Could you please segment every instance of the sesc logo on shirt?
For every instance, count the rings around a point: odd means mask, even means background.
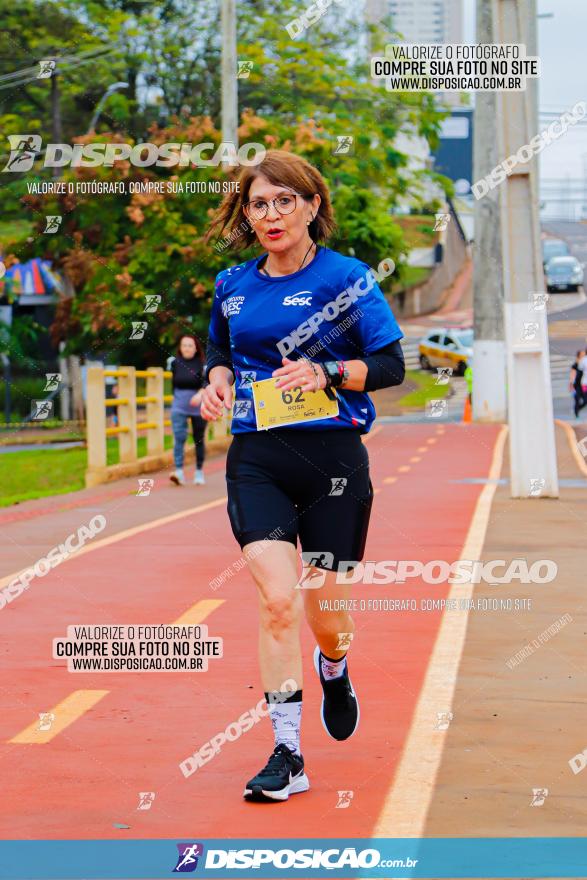
[[[308,290],[302,291],[294,295],[285,296],[281,305],[288,306],[310,306],[312,303],[312,292]]]
[[[222,314],[227,318],[231,316],[240,314],[240,311],[245,300],[244,296],[235,295],[227,298],[226,300],[222,302]]]
[[[321,353],[317,359],[343,360],[370,354],[403,336],[389,305],[366,263],[321,247],[310,265],[289,277],[272,278],[262,275],[257,266],[262,257],[253,258],[236,271],[221,270],[216,279],[217,290],[212,307],[209,336],[212,345],[225,354],[234,367],[237,399],[231,427],[232,434],[252,432],[259,429],[256,416],[260,410],[266,415],[267,408],[245,406],[238,402],[248,403],[252,392],[249,374],[256,373],[255,382],[265,382],[282,363],[282,353],[278,342],[291,335],[294,345],[287,353],[290,358],[311,357],[314,344]],[[316,422],[306,420],[291,426],[299,430],[355,428],[366,434],[375,418],[375,408],[367,393],[343,389],[338,395],[339,414]],[[349,312],[355,320],[345,333],[336,327],[339,308],[335,311],[330,304],[338,298],[351,310],[355,288],[360,299],[360,310]],[[293,336],[302,325],[308,328],[308,334],[299,339]]]

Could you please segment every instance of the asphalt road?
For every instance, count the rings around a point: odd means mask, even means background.
[[[574,423],[573,405],[568,387],[570,368],[575,358],[576,351],[587,343],[587,298],[582,288],[578,293],[551,293],[548,308],[550,359],[554,417]],[[587,224],[560,221],[547,224],[543,230],[548,234],[567,241],[571,251],[583,265],[587,275]],[[465,381],[458,376],[451,379],[454,395],[447,400],[446,409],[437,419],[441,422],[461,422],[466,391]],[[406,338],[403,343],[407,366],[413,369],[418,369],[417,357],[418,343],[422,334],[411,335],[408,328]],[[423,412],[400,417],[389,417],[390,422],[423,422],[429,420],[429,414]],[[581,412],[580,421],[587,423],[587,408]]]
[[[587,342],[587,299],[581,296],[582,302],[577,305],[577,297],[551,293],[551,303],[555,309],[548,314],[554,413],[555,417],[570,421],[575,421],[572,411],[572,404],[568,386],[569,371],[577,350]],[[572,253],[582,264],[587,273],[587,224],[564,221],[546,223],[543,229],[548,234],[566,240]],[[581,421],[587,421],[587,409],[581,413]],[[562,296],[564,307],[559,311]]]

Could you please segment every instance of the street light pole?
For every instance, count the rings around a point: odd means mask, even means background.
[[[517,164],[499,187],[508,379],[508,410],[509,416],[511,497],[559,497],[554,430],[547,319],[544,297],[544,279],[542,269],[536,157],[527,162]],[[526,91],[499,92],[497,104],[497,138],[501,157],[506,157],[516,153],[521,146],[530,144],[537,131],[536,90],[530,84]],[[536,54],[536,0],[497,0],[496,41],[501,44],[525,44],[529,55]]]
[[[62,143],[62,126],[60,104],[60,96],[58,76],[58,58],[54,58],[55,66],[51,76],[51,105],[52,127],[52,134],[53,142],[57,144]],[[53,177],[58,178],[61,174],[61,169],[55,166],[52,171]]]
[[[121,89],[126,88],[130,85],[126,82],[115,82],[109,86],[96,106],[88,130],[87,134],[94,132],[100,115],[107,100],[112,94]]]
[[[501,228],[498,188],[489,190],[485,196],[474,202],[474,226],[475,230],[473,287],[474,293],[474,340],[472,404],[474,421],[503,423],[506,419],[506,367],[504,333]],[[496,92],[476,92],[474,120],[474,180],[481,180],[501,162],[496,135],[497,99]],[[477,43],[495,43],[495,0],[477,0]]]
[[[238,145],[238,137],[237,133],[238,121],[237,47],[236,32],[236,0],[220,0],[221,4],[222,61],[221,71],[222,83],[222,142]]]

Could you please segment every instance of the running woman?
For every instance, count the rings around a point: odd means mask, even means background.
[[[205,457],[205,433],[206,423],[200,414],[205,356],[203,346],[197,337],[189,334],[183,334],[179,342],[177,353],[171,365],[173,397],[171,409],[171,419],[174,438],[174,458],[175,470],[169,477],[178,486],[186,483],[183,467],[184,461],[184,449],[188,431],[188,421],[191,425],[196,453],[196,467],[193,483],[200,485],[205,483],[203,468]]]
[[[275,748],[266,765],[245,784],[244,797],[253,800],[283,800],[310,787],[299,742],[302,707],[302,662],[299,628],[304,614],[317,642],[313,661],[323,692],[321,719],[327,734],[339,742],[352,736],[359,724],[359,704],[349,676],[347,652],[355,628],[348,611],[321,611],[318,600],[349,599],[350,586],[337,582],[337,567],[342,560],[349,569],[363,558],[373,494],[367,450],[360,439],[372,426],[376,412],[367,392],[403,382],[404,362],[399,340],[403,335],[367,264],[322,246],[335,227],[328,189],[319,171],[302,158],[284,151],[270,150],[259,165],[242,169],[239,192],[227,195],[209,232],[228,229],[239,250],[258,242],[262,255],[218,273],[210,323],[206,371],[209,384],[203,392],[201,414],[206,420],[216,419],[233,406],[232,441],[227,458],[228,515],[234,535],[242,549],[259,594],[259,656],[262,682],[274,732]],[[275,389],[273,405],[256,383],[264,381]],[[304,565],[302,580],[298,574],[297,541],[299,537]],[[258,420],[273,419],[279,426],[260,431]],[[339,413],[324,416],[334,400]]]

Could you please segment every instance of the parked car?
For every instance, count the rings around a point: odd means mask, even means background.
[[[555,257],[559,257],[570,256],[569,246],[562,240],[554,238],[547,238],[542,240],[542,245],[543,267],[545,269],[548,262]]]
[[[584,277],[583,268],[577,259],[572,256],[558,256],[550,259],[545,268],[546,282],[548,291],[563,290],[568,290],[577,291],[579,286],[583,283]]]
[[[419,343],[419,359],[422,370],[426,370],[438,367],[450,367],[459,375],[463,375],[468,364],[472,361],[473,351],[473,330],[462,328],[444,328],[431,330]]]

